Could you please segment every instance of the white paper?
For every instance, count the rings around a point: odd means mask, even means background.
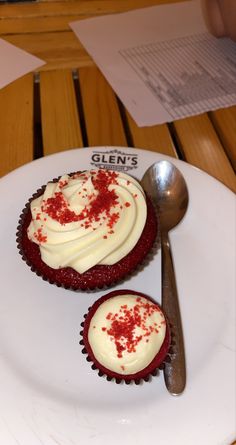
[[[2,39],[0,39],[0,88],[4,87],[18,78],[28,73],[45,64],[45,62],[40,59],[17,47]]]
[[[99,17],[71,23],[70,25],[81,42],[90,54],[134,119],[139,126],[146,126],[168,122],[188,116],[236,104],[236,44],[228,39],[216,39],[207,32],[203,19],[199,1],[193,1],[151,7],[118,14]]]

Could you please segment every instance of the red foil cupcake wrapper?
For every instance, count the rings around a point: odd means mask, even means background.
[[[30,223],[31,219],[30,205],[31,201],[41,195],[45,189],[46,185],[44,185],[34,193],[25,206],[20,216],[17,229],[16,238],[18,250],[22,258],[31,269],[31,271],[35,273],[44,280],[59,287],[75,291],[95,292],[103,289],[107,289],[138,273],[152,260],[155,253],[159,247],[159,236],[157,228],[157,216],[149,198],[147,198],[148,216],[144,229],[139,241],[130,253],[113,266],[98,265],[93,267],[86,272],[81,274],[69,267],[58,269],[53,269],[45,264],[41,259],[39,246],[28,239],[27,232],[27,228]],[[58,181],[58,177],[51,182]]]
[[[85,321],[81,322],[82,331],[79,332],[82,337],[79,343],[83,348],[81,352],[86,356],[86,360],[91,363],[91,368],[98,371],[98,377],[105,377],[107,381],[112,381],[118,384],[124,383],[128,385],[133,384],[138,385],[144,382],[150,382],[152,378],[158,376],[160,371],[163,371],[165,364],[170,362],[172,356],[175,352],[175,344],[174,335],[171,329],[171,326],[168,322],[165,315],[165,319],[167,323],[167,330],[165,339],[163,344],[161,348],[166,349],[164,356],[160,363],[156,366],[152,367],[153,362],[155,362],[155,358],[145,369],[133,375],[121,375],[107,369],[100,364],[96,363],[90,355],[92,355],[86,347],[84,340],[84,325]],[[109,293],[110,299],[112,296],[112,294],[125,294],[127,293],[136,294],[144,297],[155,303],[152,299],[145,295],[141,293],[129,290],[122,290],[120,291],[114,291]],[[141,377],[136,377],[137,374],[142,375],[144,370],[147,370],[147,374]],[[86,319],[91,308],[92,307],[88,308],[88,313],[84,315],[85,320]],[[93,306],[98,303],[96,301]],[[157,306],[161,307],[160,305]]]

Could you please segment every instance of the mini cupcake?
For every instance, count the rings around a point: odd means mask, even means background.
[[[75,290],[91,290],[113,285],[135,270],[143,261],[152,248],[157,235],[157,224],[155,210],[138,182],[129,175],[119,172],[98,169],[66,175],[50,182],[37,191],[26,205],[20,218],[17,235],[18,247],[23,258],[35,273],[51,283]]]
[[[141,293],[129,290],[120,290],[111,292],[97,300],[89,310],[82,325],[84,330],[81,333],[83,337],[81,344],[85,346],[82,352],[88,354],[87,360],[92,362],[92,369],[99,369],[99,376],[105,375],[108,380],[115,379],[118,384],[123,380],[127,383],[134,381],[137,385],[142,379],[148,382],[150,375],[156,375],[158,368],[163,368],[164,361],[170,359],[167,356],[169,351],[171,338],[169,327],[163,312],[158,304],[145,295]]]

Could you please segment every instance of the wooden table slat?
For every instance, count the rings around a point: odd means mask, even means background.
[[[53,1],[49,0],[29,3],[22,2],[9,4],[0,4],[0,34],[3,38],[4,35],[21,33],[23,34],[48,32],[49,31],[66,31],[70,30],[69,23],[73,21],[91,17],[120,12],[125,12],[133,9],[134,5],[134,0],[115,0],[111,1],[107,0],[103,1],[97,0],[82,0],[73,1],[69,0]],[[135,8],[146,7],[156,5],[156,0],[139,0],[135,2]],[[158,3],[166,3],[168,0],[162,0]],[[179,0],[171,0],[176,3]]]
[[[76,147],[82,147],[83,143],[79,120],[75,90],[71,72],[68,70],[62,70],[58,71],[54,71],[41,73],[40,78],[40,92],[41,104],[42,122],[43,150],[45,155]]]
[[[79,18],[86,18],[91,15],[95,16],[115,13],[124,12],[138,8],[142,8],[150,6],[155,6],[158,2],[155,0],[130,0],[111,0],[113,1],[105,0],[82,0],[72,1],[74,0],[60,1],[45,1],[26,3],[0,4],[0,18],[2,21],[15,18],[15,19],[39,17],[44,17],[69,15],[73,15]],[[163,4],[168,3],[168,0],[159,0],[158,4]],[[172,3],[178,2],[178,0],[171,0]],[[1,25],[0,27],[0,34],[1,32]]]
[[[201,115],[195,116],[177,121],[174,122],[174,126],[180,146],[184,154],[185,160],[191,164],[203,170],[228,186],[231,190],[236,191],[236,181],[234,171],[218,138],[206,113]]]
[[[55,32],[70,31],[69,23],[79,19],[78,15],[68,14],[60,16],[49,16],[46,21],[44,17],[32,17],[8,18],[0,21],[0,36],[8,40],[11,36],[19,34],[19,41],[20,39],[20,34],[25,35],[32,34],[33,39],[37,33],[51,32]],[[9,29],[12,31],[9,33]]]
[[[33,74],[28,74],[0,90],[0,147],[1,151],[0,176],[8,173],[12,170],[29,162],[33,159],[33,78]]]
[[[73,69],[84,66],[94,65],[91,58],[75,36],[70,30],[66,32],[49,32],[33,34],[18,34],[6,36],[5,40],[34,55],[40,58],[46,62],[46,65],[41,67],[36,71],[46,71],[60,69]]]
[[[218,133],[229,158],[230,159],[234,169],[236,170],[236,106],[232,107],[226,108],[219,110],[210,113],[211,118]]]
[[[147,127],[138,127],[131,115],[127,112],[126,112],[128,123],[134,146],[134,147],[139,148],[150,150],[165,154],[173,157],[177,157],[175,147],[171,137],[170,133],[166,124]]]
[[[122,122],[116,97],[113,91],[99,70],[95,67],[79,68],[79,79],[85,119],[85,123],[87,132],[88,142],[89,146],[106,145],[127,146],[127,141]]]

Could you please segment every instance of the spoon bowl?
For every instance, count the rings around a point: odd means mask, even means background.
[[[163,160],[154,164],[146,171],[141,182],[144,189],[151,199],[157,210],[159,218],[162,258],[162,306],[170,325],[174,339],[174,352],[171,356],[169,362],[165,363],[164,374],[165,383],[168,390],[172,395],[177,395],[182,393],[186,384],[186,372],[184,346],[183,335],[180,311],[173,263],[170,244],[168,236],[168,232],[177,225],[181,221],[185,214],[188,206],[188,191],[186,183],[180,171],[169,161]]]
[[[181,173],[170,161],[162,160],[152,165],[145,173],[141,182],[144,189],[157,207],[162,231],[168,231],[175,227],[182,219],[188,207],[188,191],[186,183]]]

